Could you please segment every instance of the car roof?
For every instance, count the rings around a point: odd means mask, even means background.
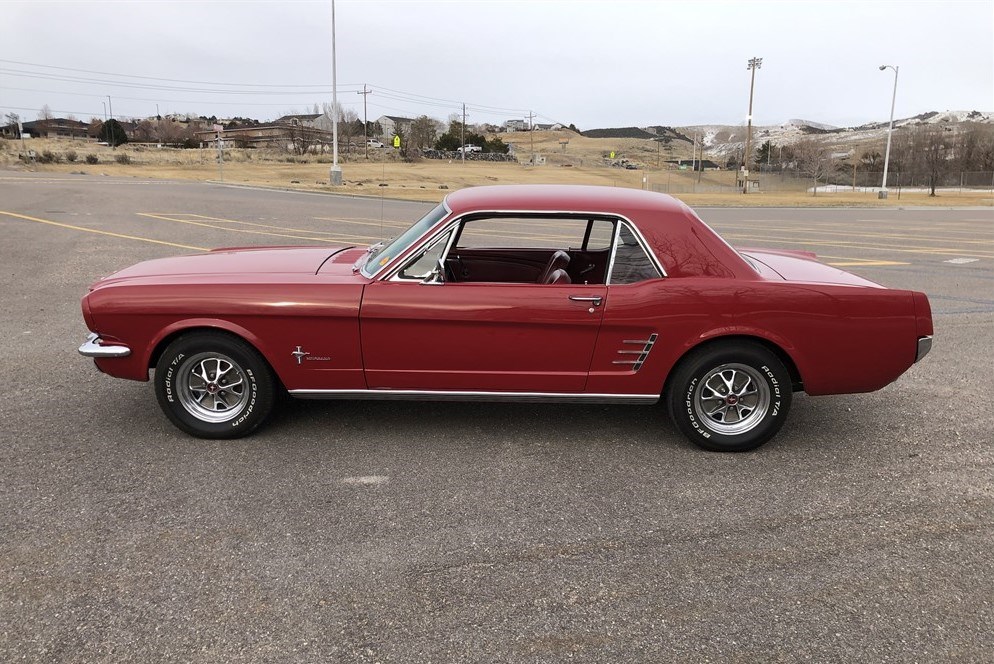
[[[615,213],[625,215],[630,212],[649,210],[682,214],[691,212],[686,205],[668,195],[623,187],[614,187],[583,185],[498,185],[464,188],[448,195],[445,200],[447,206],[454,214],[482,210],[546,211]]]

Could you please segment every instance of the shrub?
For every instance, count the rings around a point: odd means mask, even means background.
[[[93,154],[88,154],[85,158],[85,162],[88,164],[94,165],[98,163],[99,159],[97,155]]]
[[[63,157],[58,153],[54,153],[49,150],[44,150],[36,158],[39,163],[61,163]]]
[[[131,163],[131,159],[129,155],[125,153],[120,153],[115,156],[115,161],[120,164],[126,165]]]
[[[69,162],[77,162],[78,154],[73,150],[68,150],[64,155],[66,160]]]

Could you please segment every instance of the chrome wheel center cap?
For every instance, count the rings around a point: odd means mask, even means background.
[[[735,395],[730,395],[726,397],[726,403],[731,406],[736,405],[738,401],[738,397]]]
[[[216,383],[212,382],[207,385],[206,389],[209,394],[215,394],[219,391],[219,387]]]

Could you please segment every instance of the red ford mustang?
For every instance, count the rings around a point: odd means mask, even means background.
[[[153,367],[157,401],[178,428],[205,439],[245,436],[264,422],[280,389],[300,398],[369,399],[430,399],[654,404],[664,400],[677,426],[693,442],[710,450],[743,451],[762,445],[782,427],[794,390],[819,395],[874,391],[892,382],[930,350],[933,331],[929,302],[924,293],[890,289],[823,264],[809,252],[733,249],[683,204],[668,196],[621,188],[558,186],[503,186],[459,190],[397,237],[372,247],[247,247],[143,262],[94,283],[82,301],[83,318],[92,333],[80,349],[104,374],[146,382]]]

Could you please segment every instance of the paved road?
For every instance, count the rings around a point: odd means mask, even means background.
[[[29,176],[0,172],[0,339],[0,661],[542,662],[551,661],[988,661],[994,649],[994,411],[990,398],[994,359],[994,220],[992,211],[705,209],[700,214],[736,245],[808,247],[834,263],[884,284],[928,291],[936,316],[936,345],[931,355],[892,386],[869,395],[797,399],[787,425],[775,440],[754,454],[706,454],[684,442],[659,409],[639,407],[310,402],[290,404],[269,427],[245,441],[205,442],[179,434],[158,411],[150,385],[104,378],[74,351],[85,333],[77,302],[90,281],[136,261],[217,246],[355,241],[366,243],[395,232],[428,208],[423,204],[83,176]]]

